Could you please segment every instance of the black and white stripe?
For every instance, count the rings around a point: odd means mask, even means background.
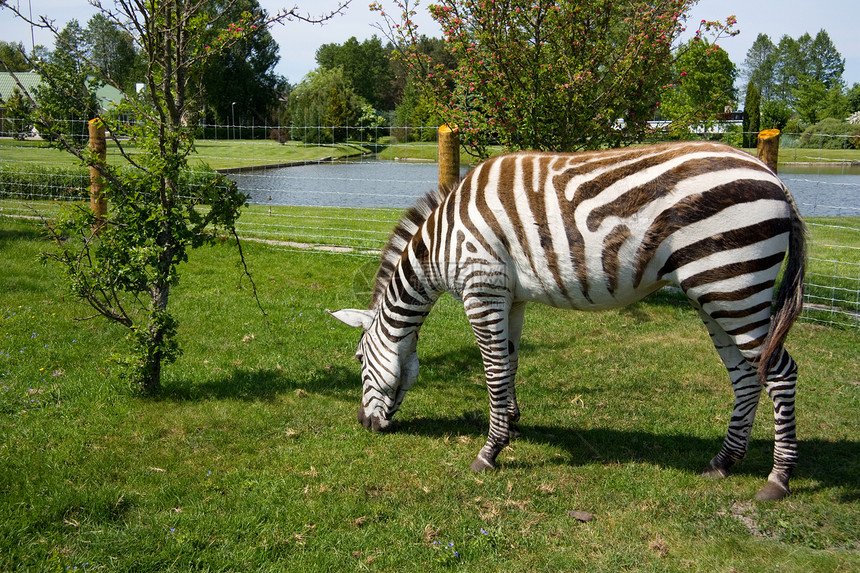
[[[370,311],[345,309],[332,314],[342,321],[365,329],[357,353],[362,363],[363,396],[358,418],[369,428],[384,430],[418,375],[417,332],[438,296],[446,291],[462,301],[481,349],[491,405],[490,436],[472,466],[475,471],[495,467],[495,457],[508,442],[519,412],[513,387],[526,302],[535,301],[563,308],[598,310],[628,305],[669,283],[679,286],[700,314],[729,373],[737,400],[724,445],[705,471],[710,476],[725,476],[730,466],[743,457],[762,386],[774,403],[776,434],[774,469],[760,497],[784,497],[797,454],[794,415],[795,364],[781,344],[801,309],[805,253],[805,230],[790,194],[770,169],[747,153],[719,144],[703,142],[672,144],[579,154],[519,153],[494,158],[479,165],[451,192],[427,195],[398,225],[382,256]],[[774,307],[774,285],[788,252],[785,275]]]

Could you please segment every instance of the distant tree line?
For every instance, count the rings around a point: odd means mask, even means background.
[[[351,138],[372,141],[381,134],[394,134],[401,140],[433,137],[433,130],[407,132],[406,126],[438,126],[442,120],[430,112],[404,63],[396,58],[397,48],[390,42],[384,44],[376,35],[361,42],[352,37],[342,44],[331,43],[320,46],[316,53],[317,68],[306,76],[301,83],[292,88],[281,122],[291,126],[292,137],[309,142],[327,143]],[[445,49],[445,40],[421,36],[418,50],[439,65],[448,68],[456,67],[458,58]]]
[[[747,126],[765,128],[777,128],[790,133],[804,133],[807,129],[817,133],[829,132],[833,135],[860,134],[860,127],[851,128],[845,119],[860,110],[860,83],[848,88],[842,78],[846,62],[825,30],[821,30],[813,37],[808,32],[796,39],[784,34],[776,45],[768,35],[760,33],[747,53],[743,66],[743,77],[746,81],[745,110]],[[829,142],[843,146],[853,146],[852,138],[843,138]],[[810,141],[807,135],[801,141]]]
[[[100,12],[89,19],[84,28],[75,18],[69,21],[57,35],[53,51],[39,45],[29,54],[22,44],[0,41],[0,66],[14,72],[35,71],[52,80],[41,85],[35,96],[38,104],[50,110],[55,117],[71,121],[92,119],[98,111],[93,92],[101,85],[112,84],[126,94],[134,94],[138,85],[145,90],[146,64],[143,55],[145,51],[127,31]],[[224,44],[224,39],[215,28],[201,29],[190,41],[206,50],[209,45],[213,54],[195,75],[186,79],[188,96],[194,104],[183,120],[189,123],[205,123],[267,125],[276,121],[281,100],[289,88],[286,79],[274,73],[273,68],[279,62],[278,47],[266,26],[244,31],[240,40],[232,43],[227,50],[214,50],[215,46]],[[230,22],[240,22],[244,12],[263,13],[257,0],[207,0],[203,11],[209,19]]]
[[[355,138],[366,142],[391,133],[402,140],[434,138],[433,130],[408,130],[408,126],[456,125],[478,156],[492,143],[512,148],[578,149],[625,144],[654,136],[652,120],[665,120],[670,135],[687,138],[692,131],[706,131],[737,107],[745,108],[744,133],[772,127],[799,133],[829,117],[841,121],[860,109],[860,84],[848,89],[843,82],[844,60],[825,31],[795,39],[784,35],[777,44],[760,33],[741,67],[743,107],[735,86],[740,71],[716,41],[720,36],[735,34],[733,17],[724,23],[702,21],[694,38],[682,44],[678,41],[693,0],[636,1],[622,6],[600,0],[585,6],[572,1],[512,0],[505,4],[457,0],[443,0],[430,7],[432,16],[441,24],[445,38],[430,38],[420,34],[408,16],[415,2],[402,1],[403,19],[381,11],[384,40],[377,37],[321,45],[316,52],[317,67],[294,86],[272,71],[279,60],[278,46],[266,28],[249,32],[227,50],[217,52],[189,82],[188,94],[194,103],[184,120],[190,124],[261,126],[283,126],[279,129],[248,130],[243,133],[326,144]],[[117,25],[100,14],[90,19],[84,29],[74,19],[60,32],[54,51],[38,47],[29,56],[20,45],[0,42],[0,59],[12,70],[31,69],[35,61],[63,80],[39,90],[40,103],[72,119],[89,119],[95,112],[92,68],[102,70],[107,80],[131,94],[143,73],[139,46]],[[244,10],[259,11],[258,0],[206,0],[207,12],[237,22]],[[220,43],[213,31],[202,31],[192,39],[203,47]],[[6,101],[9,109],[26,108],[26,101]]]

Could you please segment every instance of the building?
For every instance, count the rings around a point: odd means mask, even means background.
[[[0,72],[0,125],[2,125],[6,115],[5,101],[14,93],[15,88],[20,89],[22,86],[26,92],[33,95],[33,90],[41,84],[41,76],[35,72],[17,72],[13,73],[5,72]],[[98,89],[96,93],[97,98],[101,111],[106,111],[116,106],[124,97],[122,92],[113,86],[105,85]]]

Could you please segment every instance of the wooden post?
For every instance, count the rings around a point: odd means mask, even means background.
[[[90,191],[91,209],[96,218],[96,222],[92,229],[96,234],[105,223],[107,212],[107,200],[101,195],[104,184],[99,167],[104,168],[106,159],[106,141],[104,124],[98,117],[89,121],[88,129],[89,133],[89,146],[94,158],[95,164],[90,166],[89,170],[90,176]]]
[[[438,153],[439,175],[439,189],[444,192],[453,188],[458,182],[460,178],[460,155],[459,151],[460,145],[458,134],[446,124],[438,128]]]
[[[758,144],[757,148],[758,158],[761,160],[776,173],[778,161],[780,129],[769,129],[760,132],[758,136]]]

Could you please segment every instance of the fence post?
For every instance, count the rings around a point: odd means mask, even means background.
[[[438,128],[438,153],[439,175],[439,190],[446,192],[454,187],[460,179],[460,161],[459,152],[460,144],[458,135],[453,129],[446,124]]]
[[[758,158],[766,164],[776,173],[779,153],[779,149],[780,129],[768,129],[761,131],[758,135],[758,144],[757,148]]]
[[[107,212],[107,200],[101,195],[104,184],[99,167],[104,169],[106,158],[106,140],[104,123],[98,118],[94,118],[88,123],[89,139],[89,148],[93,155],[94,164],[89,167],[90,181],[90,195],[91,209],[96,218],[96,222],[93,226],[93,232],[98,232],[105,223]]]

